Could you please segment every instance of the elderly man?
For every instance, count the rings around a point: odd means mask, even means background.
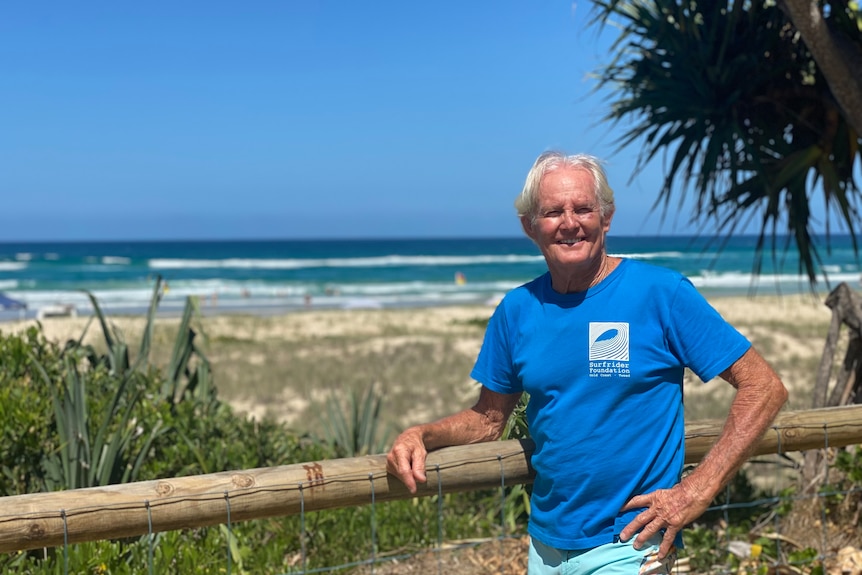
[[[524,232],[536,243],[546,260],[548,272],[508,293],[493,314],[471,376],[483,385],[476,405],[459,413],[405,430],[392,445],[387,462],[389,472],[401,479],[412,493],[425,478],[426,452],[443,446],[497,440],[523,392],[528,393],[527,420],[536,448],[531,460],[536,473],[531,500],[529,573],[669,573],[682,528],[700,516],[746,459],[785,401],[788,393],[776,373],[739,332],[722,319],[686,278],[674,271],[606,254],[606,238],[615,210],[614,197],[599,159],[586,155],[568,156],[554,152],[541,155],[535,162],[515,203]],[[696,470],[681,479],[684,457],[683,374],[687,367],[706,382],[719,375],[737,389],[723,432]]]

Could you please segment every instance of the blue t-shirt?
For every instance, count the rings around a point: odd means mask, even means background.
[[[705,382],[720,374],[749,349],[751,343],[719,315],[685,277],[674,271],[631,260],[622,260],[616,269],[597,286],[576,294],[559,294],[552,289],[549,273],[509,292],[493,314],[471,377],[493,391],[505,394],[527,392],[530,396],[526,415],[536,448],[531,461],[536,473],[532,491],[529,533],[545,544],[562,549],[585,549],[612,542],[638,511],[619,511],[631,497],[677,484],[684,464],[683,375],[687,366]]]

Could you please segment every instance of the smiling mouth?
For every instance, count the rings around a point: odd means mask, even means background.
[[[566,245],[575,245],[575,244],[583,242],[585,240],[582,238],[575,238],[573,239],[568,239],[560,240],[556,242],[557,244]]]

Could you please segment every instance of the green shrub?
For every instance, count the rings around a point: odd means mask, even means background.
[[[256,421],[235,415],[230,407],[218,399],[209,364],[195,342],[198,332],[194,325],[195,303],[190,302],[180,323],[172,360],[164,373],[147,361],[154,305],[136,357],[132,360],[126,340],[106,319],[92,299],[107,344],[103,353],[74,340],[61,347],[46,340],[37,326],[20,335],[0,334],[0,496],[137,480],[147,480],[332,459],[348,443],[362,452],[378,444],[375,416],[380,400],[371,393],[353,403],[345,417],[332,413],[334,420],[344,423],[342,438],[331,442],[298,435],[272,420]],[[442,507],[434,497],[310,513],[303,517],[295,516],[168,532],[116,541],[99,541],[0,556],[0,572],[12,574],[130,573],[224,573],[228,563],[235,573],[286,572],[344,564],[370,557],[434,547],[439,536],[452,539],[499,535],[500,495],[495,491],[443,495]]]
[[[33,364],[40,361],[44,369],[58,379],[62,364],[61,354],[58,347],[44,340],[39,329],[34,327],[19,335],[5,335],[0,331],[0,423],[0,496],[42,491],[46,489],[46,473],[43,459],[56,448],[56,430],[53,424],[51,394],[47,392],[44,382],[33,374]]]
[[[844,477],[843,483],[845,488],[862,487],[862,446],[858,445],[854,447],[850,447],[840,450],[836,454],[835,464],[836,469],[843,473]]]

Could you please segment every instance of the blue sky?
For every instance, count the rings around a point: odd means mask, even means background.
[[[592,153],[606,159],[618,207],[612,230],[614,234],[684,233],[687,229],[648,214],[660,182],[660,165],[629,182],[637,150],[615,153],[613,126],[603,122],[609,94],[594,94],[589,74],[608,61],[609,34],[587,27],[591,4],[552,0],[439,1],[434,3],[321,1],[157,2],[3,3],[0,16],[0,241],[32,240],[513,236],[521,234],[512,203],[535,156],[549,148]]]

